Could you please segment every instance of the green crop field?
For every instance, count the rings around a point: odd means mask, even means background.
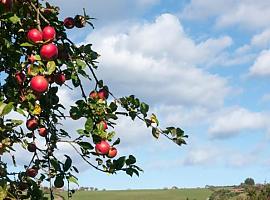
[[[205,200],[210,196],[212,192],[210,190],[206,189],[177,189],[175,190],[136,190],[114,191],[78,191],[74,194],[72,199],[75,200],[89,200],[93,199],[104,200],[168,200],[166,199],[173,200],[188,200],[186,199],[193,200]],[[66,193],[62,195],[66,197]]]

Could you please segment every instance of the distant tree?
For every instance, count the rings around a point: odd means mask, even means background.
[[[253,178],[246,178],[244,182],[245,185],[251,185],[251,186],[255,185],[255,182]]]

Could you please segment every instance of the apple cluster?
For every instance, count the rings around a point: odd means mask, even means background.
[[[113,146],[111,146],[107,140],[103,139],[102,140],[95,144],[95,150],[98,155],[101,155],[106,156],[109,158],[114,158],[117,154],[117,149]],[[90,98],[94,100],[101,101],[106,101],[107,97],[108,99],[109,94],[107,90],[103,88],[98,91],[95,90],[90,92],[89,97]],[[108,129],[108,125],[106,121],[105,120],[101,120],[97,125],[97,128],[100,130],[105,131]]]
[[[42,95],[48,91],[49,85],[54,82],[59,85],[65,84],[66,79],[65,74],[61,72],[56,73],[48,75],[38,72],[37,74],[33,75],[32,71],[36,68],[37,70],[40,66],[39,60],[44,63],[55,60],[58,56],[58,47],[53,43],[56,38],[56,32],[54,27],[50,26],[46,26],[41,31],[36,28],[30,29],[27,33],[27,40],[33,45],[39,48],[39,55],[31,49],[27,51],[32,53],[28,55],[26,63],[28,61],[27,71],[26,75],[23,70],[16,73],[15,78],[19,86],[21,91],[25,90],[25,87],[28,88],[28,82],[31,90],[36,97],[36,101],[34,109],[30,114],[30,118],[26,121],[26,125],[27,129],[33,132],[37,129],[40,136],[46,138],[48,134],[48,131],[46,127],[40,123],[39,116],[41,114],[42,110],[38,102]],[[27,169],[26,174],[31,177],[35,177],[38,172],[36,167],[32,167]],[[29,152],[35,153],[37,149],[35,142],[28,143],[27,148]],[[21,102],[24,102],[26,97],[22,95]],[[29,77],[29,79],[26,78]]]
[[[86,22],[87,22],[85,17],[81,15],[77,15],[73,18],[74,17],[69,17],[65,18],[63,22],[64,26],[68,29],[70,29],[74,28],[74,26],[78,28],[82,28],[86,26]]]

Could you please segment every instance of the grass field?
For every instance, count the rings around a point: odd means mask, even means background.
[[[92,199],[105,200],[160,200],[187,200],[187,198],[190,200],[206,200],[208,196],[209,197],[212,192],[210,190],[206,189],[178,189],[174,190],[136,190],[114,191],[79,191],[75,193],[72,199],[75,200],[88,200]],[[66,195],[62,195],[65,196],[66,198]]]

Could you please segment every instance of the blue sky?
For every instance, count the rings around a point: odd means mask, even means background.
[[[173,125],[182,127],[189,136],[188,145],[180,148],[163,138],[157,141],[151,137],[151,133],[139,122],[134,123],[120,118],[119,125],[116,129],[123,142],[119,147],[120,154],[135,154],[139,164],[145,171],[139,178],[135,177],[131,178],[121,173],[115,176],[102,174],[86,167],[78,160],[83,172],[79,177],[81,185],[85,185],[111,189],[144,188],[159,188],[175,186],[182,187],[192,187],[208,185],[225,185],[238,184],[248,177],[253,177],[256,182],[269,181],[270,177],[268,173],[270,164],[269,156],[269,108],[270,94],[269,90],[270,60],[269,44],[270,40],[270,5],[270,1],[194,0],[189,1],[135,0],[131,1],[115,0],[111,1],[83,0],[78,0],[76,5],[63,3],[65,1],[53,1],[62,8],[61,17],[72,16],[80,12],[83,7],[94,17],[98,18],[95,22],[96,30],[87,29],[70,31],[68,35],[78,43],[93,43],[93,47],[101,54],[98,75],[104,79],[110,86],[112,91],[118,96],[130,94],[135,94],[150,104],[153,111],[158,114],[163,126]],[[65,98],[67,104],[73,97]],[[63,96],[68,92],[63,90]]]
[[[246,177],[253,177],[258,182],[270,181],[269,169],[270,165],[269,153],[270,131],[269,119],[270,99],[269,79],[270,73],[270,1],[234,0],[133,0],[129,1],[121,0],[77,0],[74,5],[63,0],[50,0],[61,7],[61,18],[75,15],[85,8],[89,14],[99,19],[94,22],[96,29],[89,28],[72,30],[67,34],[78,43],[93,43],[93,48],[101,54],[98,75],[106,81],[117,96],[135,94],[151,105],[151,109],[159,116],[162,126],[181,126],[189,136],[187,147],[179,147],[162,137],[158,140],[151,138],[151,131],[146,129],[140,122],[131,122],[125,119],[120,119],[116,131],[123,141],[119,147],[120,155],[133,154],[137,157],[138,163],[144,170],[140,177],[131,178],[125,174],[111,175],[103,174],[87,167],[79,158],[75,158],[82,172],[78,177],[82,186],[91,186],[109,189],[182,187],[193,187],[209,185],[229,185],[242,183]],[[61,89],[62,103],[69,105],[76,99],[76,94],[72,95],[68,89]],[[81,123],[66,122],[66,127],[71,131],[80,128]],[[66,147],[62,147],[64,151],[71,151]]]

